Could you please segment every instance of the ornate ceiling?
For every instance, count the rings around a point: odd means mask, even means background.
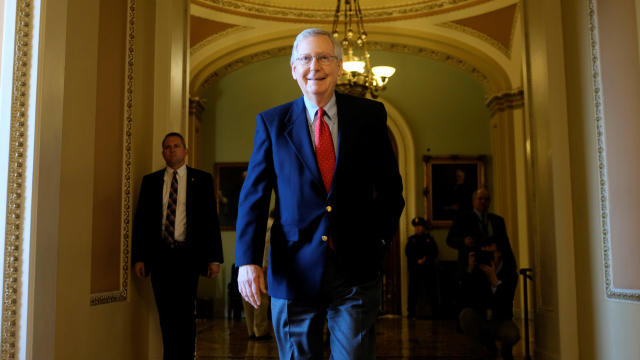
[[[512,4],[490,11],[473,9],[493,2],[489,0],[361,0],[361,5],[366,23],[397,21],[452,13],[465,9],[473,15],[441,23],[440,25],[479,37],[497,47],[506,55],[510,54],[517,4]],[[336,4],[331,1],[321,0],[307,0],[303,2],[298,0],[192,0],[192,4],[215,10],[245,17],[281,22],[304,22],[327,23],[332,21]],[[211,36],[237,26],[192,15],[191,26],[191,47]]]
[[[336,6],[335,1],[319,0],[308,0],[304,1],[288,0],[192,0],[193,4],[240,15],[277,21],[300,22],[314,21],[319,22],[331,22]],[[492,1],[490,0],[389,0],[384,1],[376,0],[362,0],[360,4],[364,15],[368,22],[379,21],[388,21],[427,16],[454,11]]]
[[[513,87],[519,80],[521,68],[519,43],[514,39],[522,40],[518,30],[519,10],[519,0],[361,0],[360,4],[363,12],[366,28],[370,35],[370,46],[392,51],[396,48],[407,49],[420,49],[420,53],[434,51],[458,62],[466,68],[471,68],[474,75],[487,73],[492,68],[507,75]],[[286,34],[285,44],[289,44],[292,35],[305,27],[329,28],[336,8],[336,0],[191,0],[191,70],[201,81],[220,69],[229,67],[245,58],[261,58],[284,46],[281,39]],[[494,85],[492,92],[506,85]]]

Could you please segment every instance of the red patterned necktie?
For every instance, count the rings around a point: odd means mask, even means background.
[[[171,184],[169,196],[167,204],[167,208],[163,233],[165,240],[170,247],[173,247],[175,243],[175,223],[177,203],[178,183],[177,175],[177,171],[174,170]]]
[[[326,191],[329,192],[335,167],[336,157],[331,132],[327,124],[324,119],[325,110],[321,107],[319,107],[317,113],[317,122],[315,128],[315,137],[314,137],[316,148],[316,157],[319,168]]]

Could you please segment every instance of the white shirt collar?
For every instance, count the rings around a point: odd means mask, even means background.
[[[485,213],[482,213],[480,212],[475,209],[473,210],[476,215],[482,220],[484,220],[488,213],[489,212]]]
[[[337,117],[337,108],[335,92],[332,97],[328,103],[323,107],[325,111],[326,115],[328,115],[328,119],[324,118],[330,122],[336,121]],[[309,123],[313,123],[315,115],[319,107],[313,102],[308,99],[304,96],[303,97],[304,101],[307,112],[307,118]]]
[[[181,167],[177,169],[177,174],[179,177],[183,177],[186,173],[186,163],[181,166]],[[174,169],[168,166],[167,166],[165,171],[165,175],[168,175],[173,176],[173,173]]]

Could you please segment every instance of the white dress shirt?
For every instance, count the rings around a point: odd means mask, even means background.
[[[336,99],[335,94],[334,94],[330,101],[323,107],[325,111],[324,119],[328,126],[331,132],[335,153],[337,158],[338,150],[338,119]],[[316,114],[318,107],[316,104],[310,101],[305,97],[303,97],[306,109],[306,112],[310,134],[314,150],[316,145],[314,140],[315,138]]]
[[[174,236],[175,241],[185,241],[186,233],[186,209],[187,173],[186,164],[177,169],[178,189]],[[169,198],[174,169],[167,167],[165,171],[163,191],[163,207],[162,228],[163,230],[166,219],[167,205]]]

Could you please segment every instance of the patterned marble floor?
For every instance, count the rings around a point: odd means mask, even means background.
[[[466,338],[456,331],[455,320],[411,320],[399,317],[386,316],[378,318],[377,331],[377,359],[427,359],[442,360],[446,359],[457,360],[475,359],[474,353]],[[263,341],[254,341],[247,338],[244,321],[223,319],[213,319],[199,322],[197,351],[199,360],[228,359],[278,359],[277,348],[275,340]],[[514,354],[522,353],[521,345],[514,350]],[[522,355],[515,359],[523,359]]]

